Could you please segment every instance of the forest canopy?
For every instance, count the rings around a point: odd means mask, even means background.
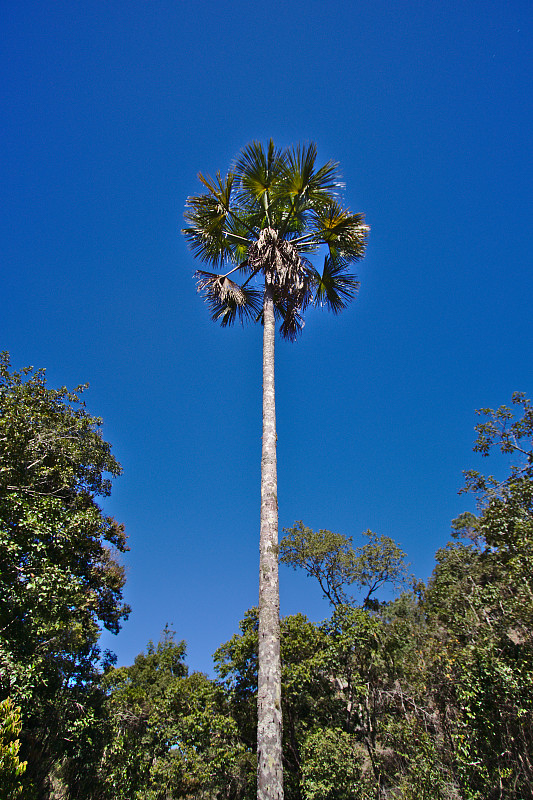
[[[474,449],[486,456],[495,448],[511,458],[504,477],[468,471],[464,490],[477,497],[477,513],[466,512],[452,522],[452,539],[436,553],[434,570],[426,584],[411,577],[403,549],[391,538],[367,530],[360,539],[328,530],[314,531],[299,520],[286,530],[279,549],[280,561],[306,573],[330,602],[330,616],[316,623],[300,613],[281,619],[283,750],[286,797],[292,800],[488,800],[519,800],[533,793],[533,406],[518,392],[507,407],[481,409]],[[117,631],[130,612],[122,597],[125,575],[119,558],[127,549],[124,528],[97,505],[122,471],[101,431],[102,421],[88,413],[81,397],[85,387],[49,389],[43,369],[13,371],[6,353],[0,362],[0,795],[35,800],[252,800],[256,793],[256,723],[258,616],[255,607],[245,612],[238,631],[214,653],[215,678],[187,669],[186,646],[169,626],[127,666],[115,666],[112,657],[99,651],[101,629]]]

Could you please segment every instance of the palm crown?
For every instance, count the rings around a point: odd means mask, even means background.
[[[188,199],[185,214],[187,226],[183,231],[195,256],[221,271],[197,270],[198,287],[207,300],[213,319],[225,326],[239,320],[261,320],[265,290],[270,286],[276,316],[281,321],[280,332],[286,338],[294,340],[303,327],[303,313],[310,304],[326,306],[336,314],[357,294],[359,283],[350,270],[351,263],[364,257],[368,229],[362,214],[352,214],[340,204],[339,193],[341,186],[338,163],[330,161],[320,168],[315,168],[316,148],[315,143],[281,150],[270,140],[266,153],[260,142],[253,142],[243,149],[224,180],[218,172],[215,179],[198,175],[208,192]],[[318,253],[322,245],[326,247],[323,269],[317,271],[309,257]]]

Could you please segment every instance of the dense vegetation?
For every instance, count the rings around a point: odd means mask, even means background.
[[[504,480],[467,472],[465,490],[476,493],[478,514],[466,513],[452,523],[452,541],[437,552],[435,568],[426,586],[409,576],[403,552],[391,539],[368,531],[359,547],[342,534],[311,530],[300,521],[286,531],[280,546],[280,561],[308,573],[331,603],[331,616],[317,624],[300,614],[281,619],[284,793],[293,800],[491,800],[524,800],[533,796],[533,409],[524,395],[515,394],[512,408],[482,409],[475,449],[487,455],[494,446],[517,458]],[[124,574],[117,557],[126,547],[123,528],[100,511],[95,498],[109,493],[109,480],[121,470],[101,436],[99,420],[87,414],[77,392],[48,389],[43,371],[12,372],[4,355],[0,375],[0,797],[5,798],[84,800],[252,800],[256,792],[256,717],[258,618],[256,608],[245,613],[238,632],[215,652],[216,680],[186,669],[186,646],[168,629],[127,667],[117,667],[97,650],[100,627],[116,630],[129,611],[122,601]],[[396,600],[383,600],[383,586],[395,586]]]

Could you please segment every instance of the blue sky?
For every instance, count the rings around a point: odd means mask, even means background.
[[[211,322],[191,279],[195,265],[180,233],[185,197],[200,191],[197,172],[226,171],[238,150],[254,138],[284,146],[314,139],[322,162],[338,159],[346,184],[345,203],[365,213],[371,229],[367,258],[360,264],[361,294],[341,317],[311,311],[300,342],[276,346],[280,528],[297,520],[357,537],[367,528],[394,537],[406,550],[414,572],[423,580],[431,573],[435,550],[448,540],[450,520],[472,503],[458,494],[464,468],[491,466],[471,453],[475,408],[507,402],[515,389],[533,394],[531,303],[532,163],[532,6],[526,0],[374,2],[190,2],[182,0],[1,1],[2,28],[1,239],[0,349],[10,350],[14,366],[45,366],[51,385],[91,383],[85,398],[90,411],[105,418],[104,432],[125,470],[104,508],[126,524],[130,540],[126,596],[134,611],[119,636],[102,639],[127,664],[169,623],[187,641],[190,667],[210,671],[212,652],[236,630],[239,619],[257,599],[261,417],[261,328],[223,330]],[[283,567],[281,574],[281,613],[302,611],[317,621],[329,613],[316,585]]]

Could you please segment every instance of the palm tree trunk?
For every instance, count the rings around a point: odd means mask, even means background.
[[[263,381],[263,429],[261,475],[261,524],[260,547],[259,614],[258,716],[257,743],[258,767],[257,800],[283,800],[282,743],[281,688],[278,560],[278,523],[275,398],[274,365],[275,329],[272,287],[267,281],[264,300]]]

